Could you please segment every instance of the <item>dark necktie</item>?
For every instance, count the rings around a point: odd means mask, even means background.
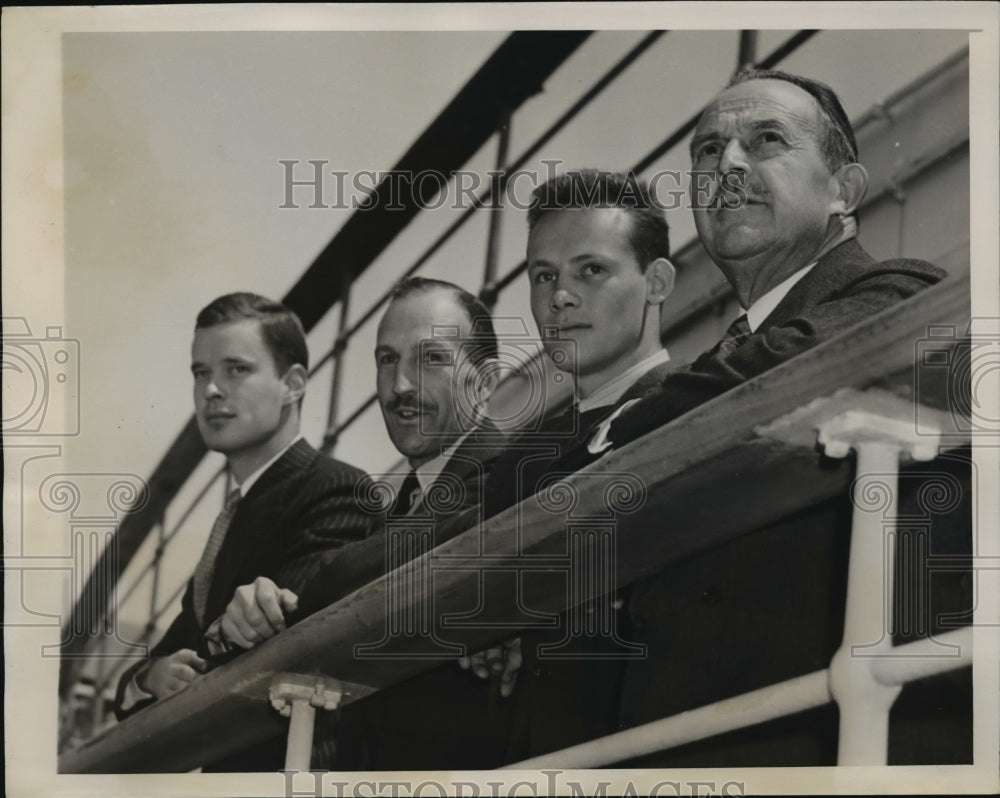
[[[415,497],[420,488],[418,480],[415,471],[411,470],[400,486],[396,501],[391,511],[391,515],[397,517],[408,515],[413,506]]]
[[[213,525],[208,541],[194,572],[193,579],[193,598],[195,613],[200,626],[204,626],[207,599],[214,571],[216,560],[224,542],[230,523],[234,515],[241,495],[239,489],[235,489],[227,496],[223,509],[217,517]]]
[[[717,347],[717,354],[720,358],[725,359],[729,357],[735,349],[739,347],[752,333],[745,313],[739,316],[729,327]]]

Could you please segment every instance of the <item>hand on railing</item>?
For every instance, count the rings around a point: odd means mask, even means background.
[[[280,588],[271,580],[265,577],[258,577],[253,583],[238,587],[224,614],[214,621],[205,633],[211,651],[228,650],[234,645],[244,649],[248,649],[286,629],[285,614],[297,610],[298,596],[288,588]]]
[[[518,636],[504,641],[501,645],[495,646],[467,657],[463,657],[458,660],[460,667],[467,670],[471,669],[474,674],[482,679],[499,677],[499,689],[501,697],[509,697],[513,692],[516,683],[517,673],[522,664],[521,641]]]
[[[158,699],[162,699],[185,688],[206,669],[206,662],[192,649],[181,649],[171,655],[153,660],[150,666],[137,674],[137,687]]]

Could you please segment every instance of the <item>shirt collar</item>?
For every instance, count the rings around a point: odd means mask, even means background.
[[[579,401],[579,411],[583,412],[603,406],[615,404],[636,381],[650,370],[670,360],[667,350],[663,348],[648,356],[602,386],[591,395]]]
[[[838,236],[822,248],[810,264],[794,273],[755,301],[746,311],[747,321],[751,332],[755,332],[767,317],[790,291],[792,287],[808,273],[826,253],[843,243],[856,237],[857,233],[857,226],[853,217],[844,217],[842,221],[842,228]]]
[[[459,447],[473,431],[469,430],[438,456],[414,469],[421,492],[426,492],[438,477],[444,469],[448,461]]]
[[[814,262],[797,271],[755,301],[746,311],[747,321],[751,332],[755,332],[763,322],[784,298],[796,283],[804,277],[817,264]]]
[[[257,480],[295,444],[304,437],[300,433],[285,447],[245,479],[238,487],[240,492],[241,498],[245,497],[250,489]]]

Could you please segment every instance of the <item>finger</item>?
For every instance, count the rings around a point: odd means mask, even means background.
[[[238,634],[245,640],[254,644],[264,637],[270,637],[273,633],[265,635],[252,623],[248,620],[246,612],[237,606],[234,610],[231,602],[229,611],[227,609],[227,617]],[[259,615],[260,620],[259,625],[265,628],[269,626],[263,619],[263,615]]]
[[[167,681],[165,690],[166,696],[180,691],[189,686],[189,682],[176,678],[172,678]]]
[[[474,656],[472,660],[472,669],[474,674],[481,679],[488,679],[490,675],[490,671],[486,663],[485,656],[481,653]]]
[[[509,673],[505,673],[502,678],[500,688],[500,693],[503,698],[509,697],[513,694],[517,679],[517,670]]]
[[[172,669],[172,674],[173,678],[186,684],[192,682],[199,674],[190,666],[183,664],[175,664]]]
[[[259,586],[256,592],[256,605],[255,612],[248,618],[260,633],[270,636],[285,628],[284,616],[279,592],[273,583],[268,582],[264,586]],[[260,614],[260,620],[267,624],[271,631],[271,635],[266,634],[267,630],[262,628],[254,616]]]
[[[207,666],[207,662],[194,651],[190,649],[181,649],[177,654],[177,662],[186,664],[199,671],[203,671]]]
[[[517,646],[506,649],[505,672],[515,672],[523,665],[523,657],[519,643]]]
[[[230,603],[231,608],[235,602],[236,606],[233,616],[234,620],[248,639],[254,639],[258,636],[265,639],[274,635],[278,631],[265,614],[269,611],[281,618],[281,613],[271,584],[272,592],[268,598],[264,598],[264,591],[258,592],[237,594],[235,601]],[[268,602],[269,610],[265,610],[260,603],[262,601]]]
[[[286,588],[279,591],[279,598],[283,609],[286,613],[293,612],[298,609],[298,597],[294,592]]]
[[[496,673],[502,672],[504,668],[504,649],[499,646],[487,649],[485,657],[487,666],[491,672]]]
[[[246,638],[242,633],[233,620],[231,616],[227,613],[222,622],[222,632],[225,639],[241,648],[248,649],[254,647],[254,642]]]

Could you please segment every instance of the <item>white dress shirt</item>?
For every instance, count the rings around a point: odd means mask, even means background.
[[[669,362],[670,358],[667,350],[663,348],[645,358],[603,385],[587,397],[579,399],[579,411],[582,413],[602,406],[615,404],[638,379],[657,366]]]
[[[791,290],[794,285],[808,274],[817,263],[815,262],[797,271],[752,303],[745,313],[751,332],[755,332],[763,322]]]

